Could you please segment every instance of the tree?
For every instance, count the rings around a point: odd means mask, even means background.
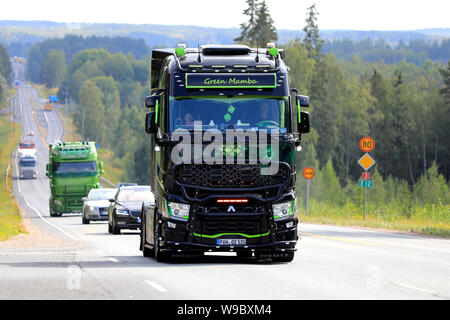
[[[270,15],[268,8],[266,4],[265,0],[259,5],[257,10],[256,27],[256,40],[255,38],[256,44],[260,47],[265,47],[267,43],[278,40],[277,32],[274,26],[274,22]]]
[[[45,62],[42,69],[42,78],[41,76],[43,82],[47,87],[52,88],[58,87],[62,82],[65,76],[66,70],[66,60],[64,51],[60,50],[50,50],[48,54]]]
[[[321,49],[324,42],[320,39],[318,26],[316,22],[319,14],[316,10],[315,4],[308,8],[308,12],[306,21],[306,25],[303,30],[306,34],[303,42],[309,54],[309,57],[318,58],[321,52]]]
[[[258,0],[247,0],[248,8],[243,11],[244,15],[248,16],[249,18],[247,23],[241,23],[241,35],[233,40],[237,42],[248,43],[251,45],[255,44],[257,32],[256,25],[256,17],[258,4]]]

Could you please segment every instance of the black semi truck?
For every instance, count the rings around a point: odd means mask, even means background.
[[[293,259],[298,238],[295,184],[295,153],[300,150],[301,135],[309,132],[309,114],[301,108],[309,106],[309,99],[289,86],[288,68],[284,61],[284,51],[269,43],[266,48],[252,48],[242,45],[207,45],[191,48],[181,45],[171,49],[156,49],[152,51],[151,74],[152,94],[144,100],[150,111],[146,114],[145,129],[149,135],[151,148],[151,188],[155,198],[155,203],[142,205],[140,249],[144,256],[155,256],[157,261],[165,261],[176,256],[200,256],[207,252],[235,252],[240,257],[270,258],[274,261],[289,262]]]

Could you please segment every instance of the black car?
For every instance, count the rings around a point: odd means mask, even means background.
[[[140,186],[124,186],[119,189],[113,199],[109,199],[110,203],[108,214],[108,229],[109,233],[120,234],[121,229],[129,229],[136,230],[140,228],[141,218],[141,212],[143,204],[144,203],[154,202],[154,197],[149,186],[138,185]]]

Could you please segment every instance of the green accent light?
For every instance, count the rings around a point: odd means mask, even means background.
[[[231,105],[230,105],[228,109],[228,112],[232,114],[235,110],[235,107]]]
[[[237,235],[242,236],[248,238],[256,238],[260,237],[267,236],[270,234],[270,229],[269,231],[263,234],[250,235],[242,233],[223,233],[212,235],[208,235],[193,233],[194,236],[208,238],[215,238],[220,237],[226,235]]]
[[[155,113],[155,124],[157,124],[158,115],[159,105],[159,100],[160,99],[156,100]]]
[[[227,122],[231,120],[231,115],[228,113],[227,112],[224,116],[224,118]]]
[[[177,55],[181,57],[185,55],[185,51],[184,48],[176,48],[175,51]]]
[[[298,114],[298,123],[301,123],[301,110],[299,101],[297,99]]]
[[[275,48],[270,48],[268,51],[271,56],[276,57],[279,53],[278,49],[274,47]]]

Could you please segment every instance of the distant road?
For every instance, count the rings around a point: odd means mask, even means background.
[[[27,88],[22,80],[16,110],[19,114],[25,131],[33,131],[38,154],[38,178],[34,180],[18,180],[15,167],[13,177],[13,188],[20,205],[25,211],[30,234],[20,236],[8,242],[0,242],[0,299],[224,299],[266,299],[270,300],[299,299],[450,299],[450,241],[405,234],[370,231],[359,229],[307,224],[300,224],[302,239],[298,242],[296,257],[292,263],[270,263],[253,259],[239,259],[233,255],[207,256],[204,260],[191,262],[157,263],[151,258],[144,258],[138,249],[140,233],[133,231],[125,232],[121,235],[110,235],[107,230],[107,223],[99,222],[83,226],[80,215],[65,215],[61,217],[50,217],[48,208],[49,182],[45,175],[45,165],[48,159],[48,144],[61,139],[62,129],[55,111],[45,112],[49,135],[45,138],[39,136],[31,108],[30,98],[39,103],[38,94],[31,88]],[[18,72],[23,78],[23,66],[14,65]]]

